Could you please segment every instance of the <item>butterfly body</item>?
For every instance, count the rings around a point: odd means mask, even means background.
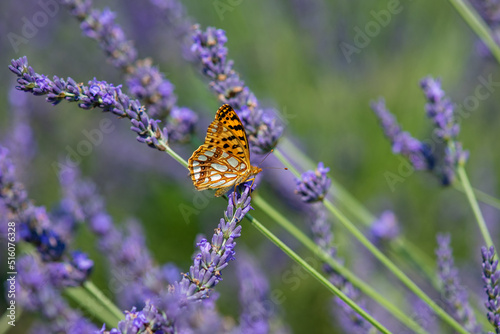
[[[219,197],[223,195],[232,188],[250,179],[255,175],[261,172],[261,168],[250,165],[250,156],[248,140],[242,123],[236,113],[231,106],[225,104],[218,109],[214,121],[209,125],[205,141],[192,155],[188,161],[188,166],[191,178],[196,189],[201,191],[207,189],[217,189],[215,196]]]

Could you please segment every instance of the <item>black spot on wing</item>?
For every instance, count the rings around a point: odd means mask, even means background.
[[[226,149],[230,147],[229,146],[226,142],[223,147]]]

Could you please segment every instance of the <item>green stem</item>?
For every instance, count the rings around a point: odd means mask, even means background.
[[[457,11],[471,28],[482,40],[488,47],[498,62],[500,63],[500,48],[497,44],[492,37],[492,32],[486,24],[470,4],[465,1],[461,0],[449,0],[452,5],[454,6]]]
[[[108,298],[90,281],[86,281],[83,285],[84,289],[92,295],[92,296],[103,304],[111,314],[112,314],[119,320],[114,323],[116,323],[121,320],[124,319],[124,313]]]
[[[500,210],[500,200],[478,189],[472,188],[475,195],[477,199],[481,202]],[[464,188],[462,184],[460,183],[454,182],[453,185],[455,189],[465,194],[466,193]]]
[[[463,166],[458,166],[457,171],[464,190],[466,194],[467,198],[472,209],[481,232],[484,240],[487,247],[494,246],[494,244],[492,240],[481,212],[476,198],[464,168]]]
[[[297,254],[266,228],[259,222],[249,214],[246,214],[246,218],[251,221],[252,225],[260,232],[277,246],[285,253],[305,269],[308,273],[322,284],[330,291],[338,297],[356,312],[370,323],[382,333],[392,333],[371,316],[324,277]]]
[[[421,299],[428,304],[440,318],[446,322],[456,330],[461,333],[467,333],[467,331],[454,319],[441,308],[429,297],[405,274],[391,261],[380,251],[331,203],[327,200],[323,201],[325,206],[344,226],[358,241],[362,244],[390,271],[409,289]]]
[[[437,280],[435,276],[433,261],[417,247],[400,235],[399,237],[390,243],[391,250],[396,254],[401,254],[401,249],[407,248],[404,253],[406,254],[408,259],[421,269],[432,282],[435,287],[438,288]],[[366,226],[370,226],[376,218],[344,188],[330,176],[334,187],[333,192],[336,193],[335,200],[341,204],[356,218]],[[304,168],[314,168],[314,164],[310,159],[297,149],[288,141],[284,139],[282,142],[285,148],[292,151],[294,156],[303,163],[305,162],[309,165]],[[274,154],[286,167],[291,166],[291,163],[279,149],[275,149]],[[300,174],[297,170],[291,169],[296,177],[300,177]]]
[[[399,308],[390,302],[385,297],[381,295],[345,267],[322,250],[322,249],[295,226],[285,217],[259,196],[255,196],[252,200],[252,204],[258,207],[268,214],[269,216],[283,228],[291,234],[307,248],[341,275],[351,282],[352,285],[356,287],[367,296],[377,302],[402,323],[417,333],[428,333],[418,325],[414,320],[409,317]]]
[[[76,302],[80,308],[84,310],[91,315],[99,320],[99,322],[110,324],[116,324],[125,317],[120,311],[121,315],[118,318],[109,307],[103,305],[101,300],[96,300],[87,290],[82,287],[72,287],[64,289],[64,294]]]

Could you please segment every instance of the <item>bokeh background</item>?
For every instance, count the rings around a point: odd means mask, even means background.
[[[286,125],[285,135],[296,143],[313,161],[323,161],[331,170],[331,175],[375,214],[391,208],[398,215],[403,235],[433,257],[436,232],[450,232],[457,264],[470,291],[482,295],[479,248],[482,241],[465,196],[452,188],[443,188],[432,174],[415,173],[391,189],[384,175],[389,171],[396,174],[401,161],[394,155],[368,103],[382,95],[406,131],[423,140],[430,137],[431,125],[424,113],[425,101],[418,81],[428,75],[442,78],[443,87],[454,103],[462,104],[467,96],[473,95],[481,77],[500,81],[498,65],[484,50],[471,30],[447,1],[398,1],[400,10],[366,45],[348,57],[341,50],[340,43],[354,44],[358,28],[364,31],[366,24],[374,20],[373,13],[388,9],[393,1],[267,1],[191,0],[183,2],[189,14],[203,29],[208,26],[224,29],[228,37],[229,57],[235,60],[235,67],[263,105],[274,107],[280,112]],[[185,270],[189,268],[197,234],[211,235],[226,205],[222,200],[206,196],[208,203],[186,222],[178,208],[182,203],[190,205],[197,196],[186,170],[167,155],[138,143],[127,122],[97,111],[84,111],[66,102],[54,107],[39,98],[14,92],[14,77],[7,68],[11,59],[26,55],[36,71],[49,75],[70,76],[78,82],[86,82],[94,77],[117,84],[123,83],[123,75],[109,64],[95,41],[83,37],[77,22],[62,5],[48,23],[16,51],[7,38],[9,32],[21,34],[24,17],[29,18],[42,9],[37,1],[6,0],[0,3],[0,137],[3,141],[9,134],[16,111],[15,100],[24,99],[36,142],[31,164],[19,174],[36,204],[51,208],[61,196],[57,175],[51,166],[85,138],[81,130],[94,130],[103,118],[111,119],[116,128],[81,161],[82,174],[97,183],[111,213],[118,223],[134,216],[144,225],[148,246],[158,263],[172,262]],[[149,2],[123,1],[97,1],[94,6],[101,9],[108,7],[117,14],[117,19],[138,49],[140,58],[151,57],[175,87],[179,105],[189,107],[200,115],[196,137],[201,140],[219,105],[197,68],[183,59],[181,45]],[[278,313],[294,333],[325,333],[340,332],[331,313],[331,297],[321,285],[312,278],[305,278],[296,290],[283,283],[282,274],[294,264],[249,224],[243,221],[243,234],[237,245],[254,255],[270,281],[272,289],[282,289],[286,298]],[[473,186],[495,196],[499,194],[498,183],[500,158],[498,154],[500,87],[495,87],[490,97],[480,103],[461,124],[460,140],[471,155],[467,167]],[[332,217],[339,254],[350,268],[369,280],[380,292],[391,294],[393,278],[378,266]],[[229,266],[223,273],[224,281],[217,286],[220,296],[218,307],[223,314],[238,318],[237,284],[233,267]],[[97,264],[91,280],[104,289],[107,283],[105,266],[95,249],[92,236],[83,225],[75,246],[89,253]],[[270,188],[264,178],[259,192],[305,232],[304,217],[275,195],[283,190]],[[309,255],[263,213],[256,210],[253,214],[303,256]],[[494,239],[498,242],[498,211],[483,205],[484,213]],[[24,333],[33,317],[23,315],[11,333]],[[183,144],[174,147],[186,160],[197,145]],[[264,170],[269,179],[280,173],[289,173],[289,182],[294,183],[291,173],[281,170]],[[270,158],[263,166],[281,167],[280,163]],[[410,298],[406,295],[396,295],[395,300]]]

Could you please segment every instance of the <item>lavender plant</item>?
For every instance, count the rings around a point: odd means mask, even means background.
[[[309,170],[297,183],[297,192],[305,202],[320,202],[311,206],[314,214],[320,215],[312,223],[319,255],[333,284],[319,275],[314,269],[250,215],[250,190],[247,184],[230,198],[227,209],[211,240],[201,239],[190,270],[179,278],[179,270],[169,264],[162,266],[155,263],[149,251],[141,227],[136,223],[127,223],[123,229],[116,227],[94,185],[87,181],[80,180],[75,170],[60,169],[60,178],[64,191],[63,199],[49,212],[17,198],[26,197],[23,189],[8,180],[0,199],[0,222],[18,218],[20,212],[30,219],[23,231],[24,240],[33,243],[37,249],[33,258],[50,281],[46,295],[56,294],[59,301],[63,287],[87,284],[92,261],[82,253],[69,253],[75,231],[86,222],[98,241],[98,247],[106,256],[112,270],[124,270],[129,279],[123,290],[115,297],[121,308],[127,309],[120,323],[105,320],[101,333],[236,332],[243,330],[250,332],[270,332],[269,314],[252,317],[251,306],[265,298],[267,287],[254,288],[255,296],[242,288],[242,309],[239,327],[217,312],[213,288],[222,280],[221,271],[226,269],[235,258],[239,268],[252,262],[236,255],[234,239],[241,237],[241,220],[245,217],[262,233],[281,248],[338,297],[339,303],[333,306],[335,315],[344,310],[343,324],[348,332],[389,331],[365,312],[363,303],[358,300],[360,290],[372,297],[377,295],[341,265],[333,264],[336,251],[331,243],[330,226],[324,216],[324,209],[328,210],[413,291],[419,290],[415,284],[367,240],[330,201],[333,196],[342,200],[350,197],[327,176],[329,169],[320,164],[315,171]],[[185,166],[185,162],[169,145],[174,142],[187,143],[195,129],[198,117],[188,109],[177,107],[172,85],[150,59],[138,60],[138,52],[121,27],[115,23],[115,14],[109,10],[94,10],[90,1],[65,1],[73,15],[79,19],[85,35],[98,41],[111,63],[125,74],[130,98],[117,86],[93,79],[86,85],[70,79],[64,80],[55,76],[53,80],[34,71],[23,58],[13,61],[10,70],[18,76],[19,89],[34,95],[44,95],[53,105],[64,101],[77,102],[80,108],[102,110],[130,120],[132,129],[140,142],[169,154]],[[190,44],[184,55],[201,68],[201,73],[209,79],[209,85],[220,101],[230,102],[237,110],[248,132],[253,152],[264,153],[276,147],[284,129],[273,110],[263,108],[228,58],[226,32],[218,29],[194,27],[183,6],[176,1],[153,1],[153,5],[160,9],[185,45]],[[394,151],[407,156],[418,169],[428,169],[440,174],[445,184],[457,179],[464,183],[463,165],[468,156],[455,139],[458,132],[453,119],[450,104],[440,89],[440,82],[427,78],[422,84],[428,100],[427,111],[436,126],[435,133],[446,143],[443,156],[433,157],[428,146],[404,133],[387,112],[379,114],[388,127],[387,135],[392,141]],[[61,299],[58,317],[42,314],[47,323],[34,327],[33,332],[93,332],[102,324],[102,318],[91,324]],[[355,217],[360,217],[372,224],[368,232],[378,245],[383,240],[403,248],[407,245],[401,236],[393,214],[386,212],[377,220],[352,200],[348,206]],[[463,333],[471,328],[472,312],[451,309],[450,314],[462,323],[463,327],[431,303],[431,309],[456,330]],[[398,301],[378,296],[374,300],[385,306],[400,307]],[[241,285],[250,277],[249,286],[259,279],[242,273],[239,278]],[[408,318],[408,327],[419,333],[425,331]],[[474,207],[469,185],[468,198],[479,222],[482,216]],[[257,208],[265,208],[259,193],[252,202]],[[496,325],[494,308],[489,300],[489,318]],[[491,271],[495,271],[493,255],[486,255]],[[300,160],[293,147],[287,154],[295,160]],[[454,267],[448,258],[443,260],[443,269]],[[340,191],[327,195],[331,183]],[[252,276],[257,276],[248,267],[243,271]],[[36,310],[46,305],[42,302],[31,309]],[[32,263],[27,267],[33,272],[37,271]],[[26,289],[37,290],[24,281]],[[429,302],[425,295],[419,294],[419,298]],[[299,238],[303,244],[310,245],[306,239]],[[30,277],[26,269],[21,278]],[[487,286],[494,286],[490,276]],[[5,155],[0,155],[0,161],[7,160]],[[490,287],[489,298],[495,290]],[[485,238],[488,246],[494,243]],[[335,287],[344,292],[337,294]],[[62,328],[56,325],[67,322]],[[280,148],[274,151],[280,156]],[[274,219],[283,217],[275,214]]]

